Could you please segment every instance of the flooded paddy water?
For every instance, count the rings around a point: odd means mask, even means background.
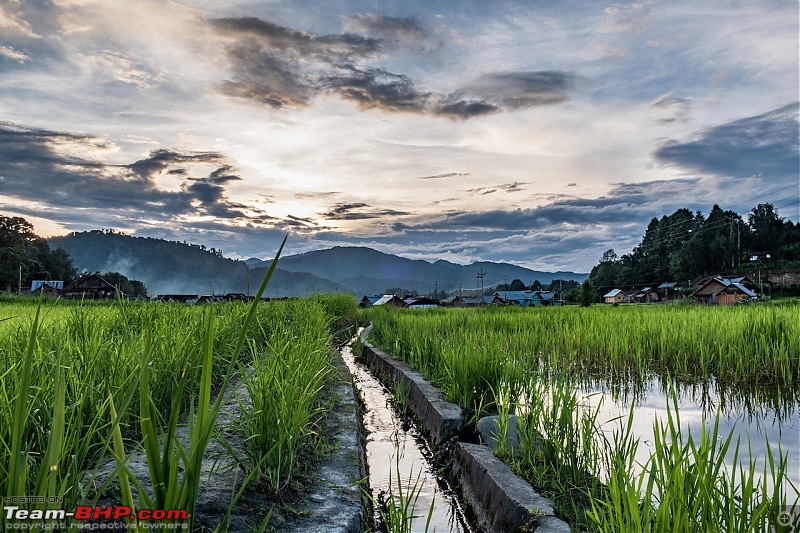
[[[366,452],[369,471],[369,482],[373,500],[379,501],[381,493],[398,495],[398,483],[402,483],[403,494],[407,495],[409,486],[416,492],[413,514],[418,517],[413,521],[412,531],[419,532],[427,531],[441,533],[468,533],[473,531],[466,522],[464,510],[445,478],[437,474],[429,446],[414,424],[410,424],[397,412],[391,392],[361,364],[356,362],[350,343],[341,349],[342,357],[349,368],[364,404],[363,420],[367,435]]]
[[[712,429],[719,411],[719,435],[722,440],[732,433],[731,445],[725,457],[725,465],[729,472],[741,466],[747,467],[752,457],[758,479],[763,475],[769,451],[776,461],[782,453],[787,459],[786,478],[796,487],[800,488],[800,404],[796,398],[779,397],[770,391],[733,391],[716,388],[707,384],[704,386],[676,386],[677,414],[683,431],[698,443],[703,428]],[[636,455],[637,463],[642,466],[655,450],[654,427],[655,422],[667,423],[669,411],[676,415],[669,384],[656,377],[638,385],[636,394],[613,391],[602,385],[580,388],[580,403],[584,409],[598,410],[597,421],[608,439],[612,439],[615,428],[626,422],[633,404],[632,432],[640,441]],[[738,463],[734,463],[735,447],[738,440],[740,444]],[[783,483],[788,495],[796,493]]]

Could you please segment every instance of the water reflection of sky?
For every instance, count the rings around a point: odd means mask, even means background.
[[[697,444],[704,424],[710,432],[714,425],[716,413],[720,412],[719,432],[721,444],[730,432],[734,433],[726,458],[728,473],[733,471],[736,442],[740,438],[739,464],[747,465],[751,456],[754,460],[759,479],[764,471],[769,446],[776,461],[780,452],[788,457],[787,476],[796,487],[800,488],[800,407],[797,402],[777,406],[752,398],[752,403],[740,397],[733,400],[720,395],[711,387],[683,387],[678,392],[678,408],[682,432],[689,431]],[[633,434],[641,440],[636,455],[638,464],[644,464],[654,450],[654,425],[657,421],[665,425],[668,419],[668,408],[673,411],[672,401],[665,392],[661,382],[657,378],[650,381],[644,389],[638,392],[633,400],[625,394],[613,393],[603,386],[585,387],[580,391],[581,405],[595,409],[600,404],[598,421],[610,439],[621,422],[626,422],[632,402],[636,405],[632,425]],[[795,493],[790,487],[786,487],[788,495]]]
[[[402,491],[407,494],[409,488],[414,488],[418,493],[413,513],[418,518],[413,521],[411,532],[424,532],[432,502],[433,509],[430,519],[429,530],[445,533],[466,533],[470,531],[457,498],[447,487],[439,486],[445,481],[437,478],[434,468],[426,455],[426,443],[413,426],[405,426],[391,404],[391,393],[367,370],[355,361],[350,346],[345,346],[341,353],[354,378],[355,384],[365,404],[364,427],[367,433],[366,446],[370,488],[376,498],[381,491],[392,492],[398,497],[398,474],[402,481]]]

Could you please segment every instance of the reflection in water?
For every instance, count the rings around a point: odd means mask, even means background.
[[[413,524],[413,532],[424,532],[428,513],[433,501],[434,507],[428,531],[440,533],[459,533],[472,531],[466,523],[463,510],[454,494],[443,479],[438,479],[432,463],[432,454],[425,441],[413,425],[406,424],[397,414],[393,406],[391,393],[361,365],[355,362],[350,345],[342,348],[341,353],[353,377],[365,405],[363,416],[365,428],[368,434],[366,447],[370,487],[375,499],[383,491],[390,492],[390,479],[396,495],[399,474],[405,492],[410,478],[412,487],[419,480],[419,496],[416,502],[414,514],[420,516]]]
[[[641,440],[636,456],[638,464],[644,464],[654,449],[653,429],[655,422],[666,423],[668,406],[672,409],[670,388],[674,385],[681,424],[698,441],[704,424],[708,428],[713,426],[718,411],[720,415],[720,435],[724,437],[733,432],[732,445],[726,456],[726,467],[733,469],[734,448],[738,438],[741,444],[739,464],[747,464],[751,458],[755,461],[757,473],[764,472],[768,446],[776,460],[781,452],[788,458],[787,478],[800,489],[800,403],[796,401],[783,402],[779,395],[751,391],[747,394],[738,393],[712,383],[672,385],[666,380],[654,377],[646,381],[640,379],[634,388],[608,387],[596,382],[592,384],[584,383],[578,388],[582,406],[593,410],[599,407],[598,421],[607,437],[611,438],[620,421],[627,421],[631,406],[634,405],[633,432]],[[786,487],[789,495],[795,492]]]

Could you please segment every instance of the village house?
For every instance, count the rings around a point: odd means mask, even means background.
[[[474,296],[457,296],[448,301],[446,305],[450,307],[476,307],[486,305],[497,305],[505,302],[495,294],[496,295]]]
[[[676,282],[664,282],[658,286],[657,290],[662,300],[675,300],[681,298],[681,293],[679,288]]]
[[[408,297],[403,300],[406,304],[408,308],[434,308],[438,307],[438,301],[426,297],[412,296],[413,297]]]
[[[556,299],[557,293],[550,291],[535,291],[532,300],[532,305],[537,306],[558,306],[562,305],[563,301]]]
[[[614,289],[603,295],[604,302],[610,304],[616,304],[623,303],[628,301],[628,297],[626,293],[619,289]]]
[[[115,286],[109,283],[97,274],[86,274],[66,285],[61,293],[64,298],[73,299],[109,299],[124,295]]]
[[[757,298],[757,293],[744,285],[751,280],[745,277],[728,278],[722,277],[715,277],[702,282],[700,287],[691,295],[696,303],[723,305],[732,305],[738,302],[744,297],[753,298]]]
[[[33,280],[31,284],[31,293],[35,293],[38,295],[42,295],[50,297],[60,297],[63,289],[64,281],[39,280]]]
[[[407,307],[407,304],[399,297],[395,295],[391,294],[387,294],[382,296],[372,304],[373,306],[388,305],[394,307]]]
[[[359,307],[363,308],[370,307],[381,298],[381,295],[374,295],[370,296],[366,295],[359,301]]]
[[[511,304],[526,307],[533,305],[534,294],[537,292],[529,290],[523,291],[499,291],[494,293],[494,296],[496,296]]]
[[[658,302],[662,300],[656,289],[651,287],[645,287],[631,297],[631,301],[638,303],[647,303]]]

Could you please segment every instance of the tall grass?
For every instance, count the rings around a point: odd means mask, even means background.
[[[288,303],[221,304],[210,308],[138,302],[40,302],[14,301],[0,306],[0,495],[48,495],[63,498],[61,509],[98,499],[103,490],[117,484],[124,503],[135,507],[192,509],[199,489],[199,473],[204,451],[214,432],[214,424],[225,390],[239,365],[261,369],[292,365],[305,354],[296,353],[294,361],[282,360],[288,354],[271,352],[267,347],[277,345],[276,332],[287,324],[275,325],[277,319],[292,321],[307,316],[303,324],[312,329],[294,332],[303,344],[310,330],[314,332],[314,358],[326,368],[318,372],[323,384],[330,364],[327,351],[331,326],[354,315],[355,303],[351,297],[342,295]],[[292,376],[274,374],[251,391],[265,399],[278,392],[311,403],[321,420],[328,405],[319,397],[323,387],[309,382],[284,381]],[[137,449],[143,449],[147,455],[151,492],[128,470],[126,461]],[[293,471],[303,466],[297,461],[260,457],[251,467],[283,472],[282,479],[291,478]],[[108,453],[118,460],[113,476],[100,487],[92,475]],[[282,426],[275,410],[261,410],[261,427]],[[177,425],[187,425],[188,442],[176,438]],[[293,435],[299,449],[309,432]],[[292,305],[294,312],[287,314],[275,309]]]
[[[447,365],[449,360],[464,359],[477,368],[469,380],[492,382],[496,376],[485,368],[503,360],[506,365],[522,365],[524,370],[544,368],[564,374],[585,375],[623,383],[636,376],[661,375],[689,383],[711,379],[721,386],[738,389],[769,385],[796,392],[800,376],[800,305],[788,306],[746,306],[723,308],[680,306],[661,307],[649,306],[526,309],[520,308],[450,309],[425,310],[423,314],[409,310],[398,312],[383,308],[371,308],[365,313],[374,323],[373,342],[401,354],[419,369],[444,384],[455,369]]]
[[[777,518],[780,512],[797,503],[797,489],[793,487],[792,495],[787,494],[781,481],[786,479],[787,458],[783,455],[775,458],[768,445],[764,470],[759,473],[748,446],[748,458],[740,465],[740,441],[733,442],[733,433],[721,434],[719,412],[710,425],[703,419],[699,440],[683,431],[678,408],[677,397],[673,395],[666,421],[654,421],[654,449],[643,468],[638,469],[634,459],[637,442],[631,435],[632,417],[613,451],[604,498],[592,497],[592,509],[587,514],[595,530],[605,532],[641,532],[666,533],[675,531],[732,532],[757,532],[790,531],[780,527]],[[733,468],[725,464],[729,450],[733,446]],[[639,469],[639,475],[631,474]]]
[[[265,346],[250,345],[253,371],[246,381],[252,404],[252,410],[246,410],[243,431],[247,438],[247,450],[252,465],[262,464],[261,477],[268,491],[275,494],[288,485],[299,466],[304,452],[313,448],[320,437],[321,423],[328,406],[320,400],[320,393],[329,381],[333,371],[329,352],[331,337],[328,318],[319,302],[280,302],[270,308],[271,318],[260,325],[264,330]]]

